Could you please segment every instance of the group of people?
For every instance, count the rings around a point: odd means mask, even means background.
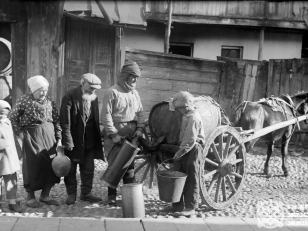
[[[101,81],[96,75],[89,73],[83,75],[79,86],[68,91],[62,100],[59,114],[53,101],[47,96],[49,83],[43,76],[39,75],[29,78],[27,82],[31,92],[19,98],[13,108],[6,101],[0,100],[0,176],[4,179],[6,190],[6,196],[9,201],[9,208],[17,212],[21,212],[20,204],[16,202],[17,186],[17,177],[16,172],[20,170],[19,159],[22,159],[22,171],[24,187],[27,194],[26,202],[27,206],[34,208],[40,205],[35,195],[35,191],[41,190],[39,201],[49,205],[58,205],[57,201],[50,197],[50,192],[53,186],[61,181],[55,174],[50,163],[56,155],[57,147],[64,145],[65,149],[65,154],[71,161],[71,167],[69,173],[64,178],[67,194],[66,205],[74,204],[77,196],[77,165],[79,165],[81,182],[80,200],[95,202],[100,202],[101,198],[91,194],[95,167],[94,159],[110,160],[112,158],[109,154],[113,145],[119,143],[123,137],[133,138],[143,136],[144,126],[143,109],[139,94],[136,90],[136,84],[141,74],[137,62],[124,63],[116,84],[108,89],[104,95],[102,110],[99,114],[98,99],[94,91],[101,88]],[[193,106],[193,96],[187,92],[179,92],[172,100],[174,108],[183,115],[183,119],[180,136],[180,148],[174,157],[174,170],[185,172],[188,176],[181,201],[163,210],[165,211],[183,212],[185,216],[193,214],[198,206],[199,190],[199,169],[204,141],[204,135],[202,121],[200,116]],[[123,177],[123,184],[135,182],[134,169],[134,163],[132,163]],[[116,204],[116,189],[108,187],[108,204]],[[16,135],[22,140],[22,150],[19,148]],[[101,118],[104,129],[100,132],[99,118]],[[104,147],[102,146],[101,135],[104,140]]]

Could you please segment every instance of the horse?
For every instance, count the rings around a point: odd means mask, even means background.
[[[308,112],[308,92],[301,92],[291,96],[287,95],[283,95],[277,98],[276,98],[285,110],[280,110],[274,111],[269,105],[258,102],[243,102],[236,108],[235,112],[234,123],[234,127],[242,127],[243,130],[247,130],[254,129],[255,131],[278,123],[292,119],[296,117],[296,113],[302,115]],[[281,147],[282,169],[286,178],[288,175],[288,166],[286,162],[288,153],[288,145],[295,128],[295,124],[279,129],[261,137],[245,143],[246,151],[249,152],[254,146],[257,141],[261,139],[267,142],[267,158],[264,167],[264,174],[267,175],[269,174],[268,166],[270,158],[274,149],[274,143],[281,138]],[[308,123],[306,119],[304,123]]]

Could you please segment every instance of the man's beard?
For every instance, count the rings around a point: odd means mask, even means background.
[[[97,97],[97,95],[95,93],[91,94],[87,93],[83,93],[82,96],[82,97],[84,100],[91,101],[91,102],[94,101]]]

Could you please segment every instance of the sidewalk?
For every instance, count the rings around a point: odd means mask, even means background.
[[[133,218],[103,218],[99,220],[97,219],[73,218],[34,218],[4,217],[0,217],[0,231],[80,231],[234,231],[258,231],[273,230],[296,231],[304,231],[308,230],[308,219],[294,219],[290,222],[285,220],[282,228],[269,229],[264,227],[260,228],[257,225],[257,219],[253,218],[201,218],[191,219],[185,218],[181,219],[165,218],[160,218],[156,219],[150,218],[139,219]]]

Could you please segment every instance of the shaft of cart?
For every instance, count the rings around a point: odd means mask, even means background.
[[[259,130],[255,131],[254,130],[252,134],[244,134],[246,133],[241,134],[243,143],[245,143],[252,140],[260,137],[272,132],[280,129],[291,125],[297,123],[301,121],[308,120],[308,113],[307,115],[303,115],[290,120],[275,124],[276,125],[269,126]]]

